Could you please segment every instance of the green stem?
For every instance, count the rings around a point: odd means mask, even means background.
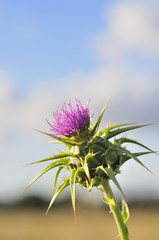
[[[121,214],[121,212],[119,208],[119,206],[116,202],[108,180],[104,180],[102,185],[103,187],[105,198],[106,196],[107,204],[109,205],[111,212],[112,212],[117,225],[119,233],[121,240],[129,240],[127,227],[123,220],[123,218]]]

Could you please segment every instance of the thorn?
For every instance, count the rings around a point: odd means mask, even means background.
[[[157,124],[155,123],[151,123],[147,124],[142,125],[144,126],[147,126]]]
[[[55,191],[55,187],[53,187],[52,192],[52,196],[53,196]]]
[[[50,209],[50,208],[49,206],[46,212],[45,216],[47,216]]]
[[[143,163],[142,166],[148,170],[152,175],[154,175],[152,171],[147,168]]]
[[[76,211],[74,208],[74,216],[75,224],[77,224]]]
[[[86,177],[88,177],[89,185],[91,182],[91,180],[90,175]]]
[[[22,191],[23,192],[24,192],[30,187],[31,183]]]
[[[34,162],[24,165],[25,166],[33,165],[34,164],[38,163],[38,161]]]

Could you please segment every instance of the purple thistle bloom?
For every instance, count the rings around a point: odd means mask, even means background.
[[[68,105],[69,109],[67,110],[66,104],[65,102],[61,109],[61,113],[58,108],[57,111],[53,113],[54,119],[53,124],[50,124],[47,120],[47,122],[51,127],[51,131],[53,131],[54,135],[61,135],[68,136],[75,135],[79,132],[88,124],[90,119],[89,108],[89,103],[88,103],[86,108],[83,107],[80,101],[76,99],[76,108],[73,108],[70,101]]]

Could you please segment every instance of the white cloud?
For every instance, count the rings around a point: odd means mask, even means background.
[[[96,49],[98,55],[102,59],[116,58],[120,58],[126,54],[134,51],[139,54],[142,54],[148,56],[154,56],[159,57],[159,4],[155,1],[145,1],[144,3],[140,1],[121,1],[111,6],[105,13],[107,26],[103,32],[97,35],[94,41],[93,45]]]
[[[132,73],[132,69],[128,66],[120,64],[119,66],[115,65],[104,68],[100,68],[89,74],[73,74],[54,84],[46,84],[46,80],[41,86],[35,86],[30,93],[24,98],[19,101],[14,97],[14,88],[12,88],[10,84],[5,81],[5,75],[1,84],[1,98],[3,98],[0,103],[1,107],[0,117],[1,119],[1,135],[6,135],[12,130],[19,134],[23,135],[30,134],[30,130],[33,128],[50,130],[49,129],[45,121],[46,117],[50,120],[52,117],[52,111],[56,111],[57,105],[60,106],[66,101],[73,100],[77,97],[82,100],[85,105],[89,98],[91,100],[92,112],[100,111],[106,100],[110,96],[111,113],[110,117],[118,120],[122,120],[131,118],[131,114],[127,117],[125,111],[128,105],[133,111],[134,118],[138,118],[134,121],[143,121],[142,116],[148,115],[154,105],[154,102],[157,101],[158,89],[155,83],[152,84],[151,76],[148,76],[147,72],[137,71]],[[117,109],[119,105],[121,107],[120,112]]]
[[[2,104],[2,102],[3,102],[10,99],[10,95],[12,91],[13,85],[11,78],[12,80],[12,76],[9,76],[11,75],[4,73],[6,72],[0,72],[0,104]]]
[[[14,84],[13,77],[9,74],[2,71],[0,73],[0,117],[1,121],[0,128],[1,136],[6,133],[8,126],[7,122],[10,118],[10,123],[11,121],[12,115],[11,117],[12,102],[13,86]]]

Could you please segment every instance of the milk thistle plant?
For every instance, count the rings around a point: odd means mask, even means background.
[[[51,162],[48,166],[44,168],[36,178],[31,181],[27,188],[45,173],[56,167],[58,168],[55,176],[54,185],[54,193],[47,211],[48,212],[58,195],[68,186],[70,186],[73,210],[76,220],[75,195],[75,185],[78,184],[88,189],[89,193],[94,186],[98,190],[102,191],[104,196],[102,198],[105,204],[109,205],[111,213],[113,213],[118,229],[121,240],[128,240],[129,238],[127,223],[129,216],[129,212],[127,204],[125,200],[124,194],[115,176],[120,173],[121,166],[130,159],[132,159],[147,169],[138,157],[147,154],[154,153],[151,149],[140,143],[124,136],[120,138],[118,135],[125,132],[146,126],[151,124],[142,125],[128,124],[120,124],[112,126],[108,125],[103,130],[99,130],[99,126],[103,116],[107,103],[105,105],[94,125],[92,125],[89,104],[84,108],[79,100],[76,100],[76,107],[73,107],[70,101],[67,107],[65,102],[60,111],[58,108],[57,111],[53,113],[54,121],[51,123],[47,121],[47,122],[51,128],[52,133],[48,133],[40,132],[47,135],[60,143],[63,143],[67,148],[67,152],[60,152],[57,154],[34,163]],[[123,196],[121,208],[116,201],[109,183],[111,179]],[[65,178],[55,192],[56,185],[59,174],[64,169],[70,172],[70,176],[65,177]],[[126,148],[125,143],[129,143],[138,145],[145,149],[143,152],[134,152],[133,153]],[[110,140],[114,138],[113,142]]]

